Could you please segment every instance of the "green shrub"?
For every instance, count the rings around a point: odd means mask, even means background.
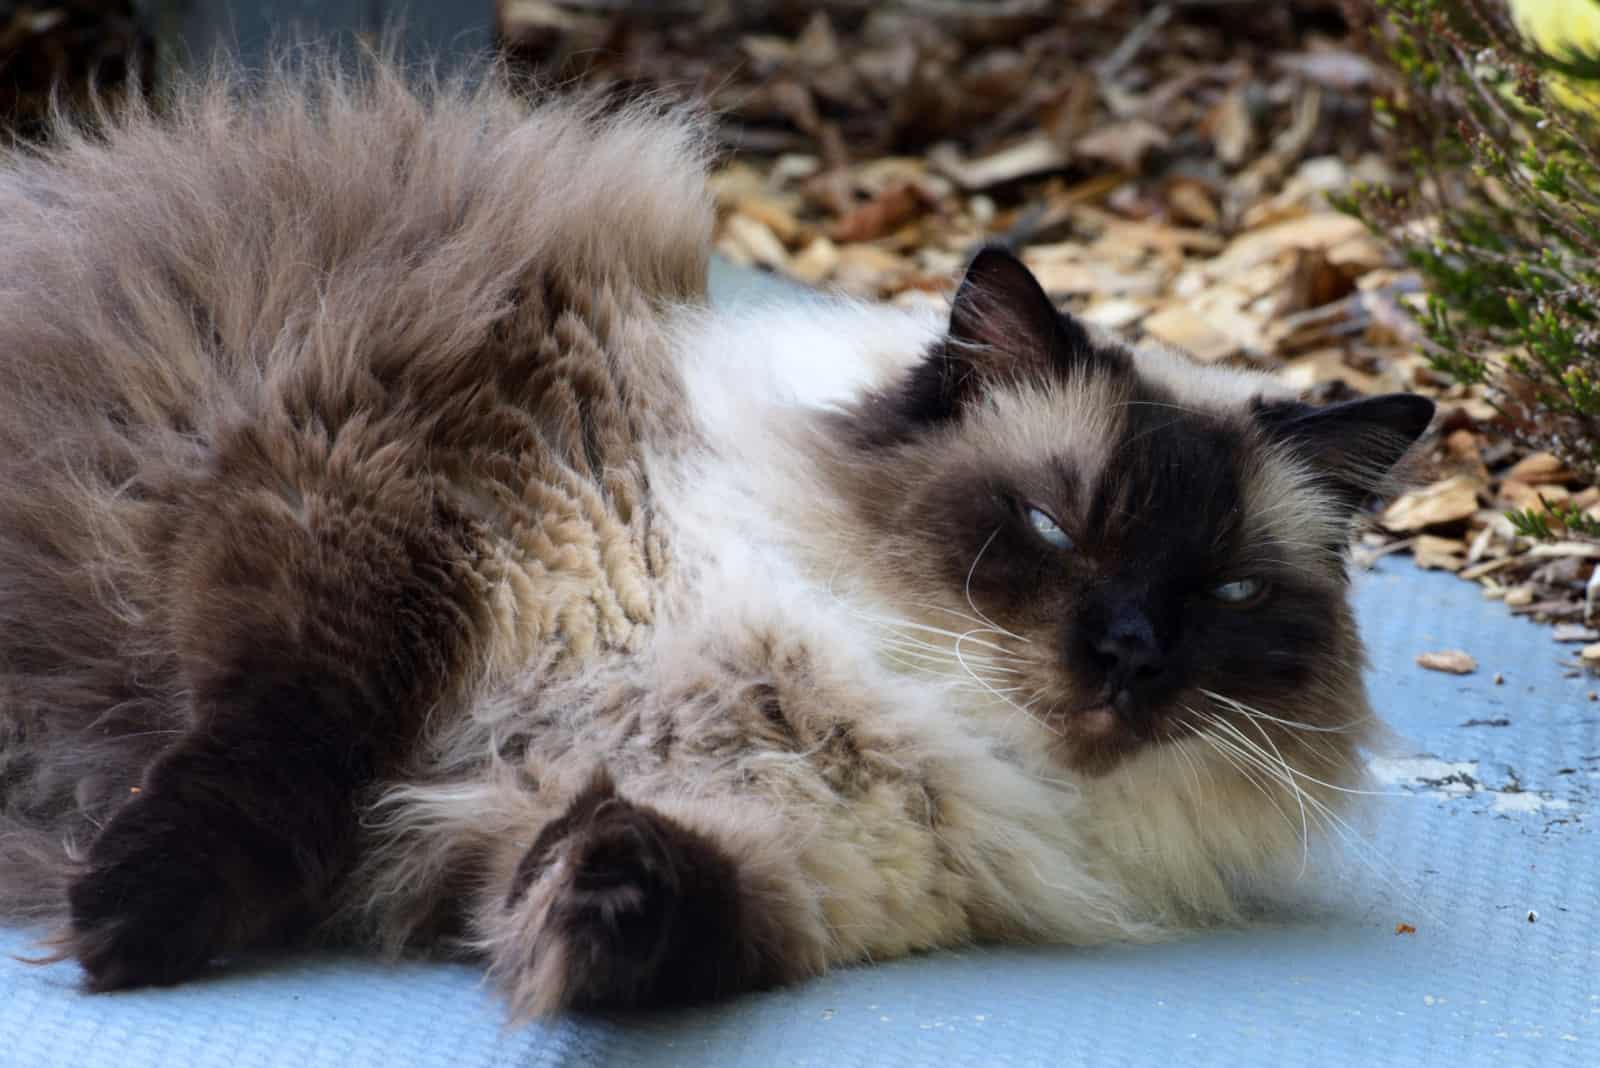
[[[1415,178],[1406,189],[1358,189],[1341,203],[1391,240],[1423,278],[1427,302],[1419,314],[1430,364],[1459,383],[1484,384],[1507,432],[1529,447],[1553,452],[1590,485],[1600,480],[1600,126],[1595,109],[1600,93],[1576,78],[1586,72],[1581,55],[1566,53],[1556,60],[1533,51],[1518,37],[1505,10],[1477,0],[1353,0],[1352,13],[1371,27],[1371,42],[1393,71],[1394,86],[1376,100],[1376,119]],[[1526,521],[1530,537],[1557,528],[1592,536],[1594,526],[1548,510]]]

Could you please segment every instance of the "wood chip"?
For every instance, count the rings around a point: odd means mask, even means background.
[[[1221,213],[1212,190],[1204,183],[1190,179],[1178,179],[1168,184],[1165,196],[1173,215],[1182,221],[1209,227],[1217,227],[1221,221]]]
[[[1588,542],[1561,540],[1533,545],[1528,551],[1527,556],[1531,559],[1600,559],[1600,545]]]
[[[1203,362],[1216,362],[1241,353],[1241,347],[1235,339],[1220,331],[1183,304],[1175,303],[1142,321],[1143,331],[1157,340],[1183,349]]]
[[[794,213],[782,203],[768,196],[747,196],[739,198],[734,209],[737,213],[754,219],[766,226],[778,239],[786,244],[794,242],[800,232],[800,224]]]
[[[1546,507],[1561,504],[1570,496],[1564,486],[1549,484],[1534,486],[1508,479],[1502,481],[1499,490],[1499,499],[1506,507],[1524,510],[1544,511]]]
[[[1114,331],[1121,331],[1133,326],[1150,312],[1150,305],[1137,300],[1113,299],[1098,300],[1080,313],[1079,318],[1089,323]]]
[[[1467,478],[1455,476],[1417,491],[1400,496],[1381,514],[1380,523],[1384,528],[1397,533],[1412,533],[1463,521],[1474,515],[1477,510],[1477,486]]]
[[[1262,262],[1276,258],[1293,249],[1325,249],[1366,233],[1365,227],[1359,220],[1340,214],[1328,212],[1319,215],[1291,220],[1245,233],[1228,245],[1226,251],[1209,265],[1208,269],[1219,274],[1241,271]]]
[[[1553,639],[1559,643],[1575,643],[1579,642],[1590,643],[1600,642],[1600,632],[1580,624],[1558,624],[1553,629]]]
[[[1412,547],[1413,559],[1418,566],[1424,569],[1458,572],[1464,567],[1466,547],[1462,540],[1428,535],[1421,535],[1413,540]]]
[[[786,269],[791,276],[809,285],[819,285],[829,279],[839,262],[840,256],[837,246],[828,237],[819,235],[811,240],[798,254],[788,261]]]
[[[768,226],[751,216],[735,214],[725,222],[725,236],[754,263],[776,269],[787,263],[788,255],[784,245]]]
[[[1524,457],[1503,474],[1505,479],[1531,485],[1543,485],[1569,481],[1573,476],[1555,456],[1547,452],[1537,452]]]
[[[1416,664],[1427,669],[1447,673],[1462,675],[1470,674],[1477,670],[1477,662],[1472,656],[1462,650],[1448,650],[1419,654],[1416,658]]]
[[[973,160],[964,159],[954,146],[942,146],[930,152],[929,161],[939,171],[967,190],[984,190],[1019,179],[1061,169],[1070,161],[1070,153],[1046,135],[1039,134],[1007,148]]]

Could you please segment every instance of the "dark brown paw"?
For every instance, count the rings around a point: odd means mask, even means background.
[[[106,991],[148,985],[171,985],[197,976],[223,949],[228,923],[227,900],[217,878],[208,870],[203,845],[207,835],[188,825],[181,809],[164,804],[158,797],[143,797],[130,802],[104,829],[91,847],[87,870],[74,881],[68,891],[71,924],[64,948],[79,959],[91,990]]]
[[[569,1007],[622,1007],[692,1002],[725,995],[753,984],[740,944],[739,885],[735,861],[708,838],[647,807],[621,798],[607,778],[599,777],[539,837],[520,866],[512,906],[525,896],[529,906],[543,909],[532,961],[538,989],[518,992],[537,1013]]]

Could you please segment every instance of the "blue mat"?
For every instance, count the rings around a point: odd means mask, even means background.
[[[1308,919],[1292,924],[1207,935],[1170,945],[1089,951],[995,950],[940,955],[843,972],[805,986],[702,1010],[653,1017],[575,1018],[513,1031],[503,1028],[500,1006],[472,968],[424,964],[385,967],[355,957],[289,958],[172,990],[85,996],[71,964],[37,968],[0,958],[0,1065],[28,1068],[407,1066],[750,1065],[754,1066],[1069,1065],[1600,1065],[1600,846],[1590,816],[1600,773],[1600,682],[1570,673],[1548,632],[1482,600],[1473,585],[1390,559],[1357,579],[1359,611],[1374,655],[1374,702],[1405,737],[1403,755],[1376,766],[1394,797],[1374,801],[1375,820],[1338,880],[1307,879]],[[1471,676],[1440,675],[1415,666],[1418,652],[1467,649],[1482,666]],[[0,931],[0,954],[27,952],[26,936]]]

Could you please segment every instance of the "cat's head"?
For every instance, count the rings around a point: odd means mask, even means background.
[[[1006,704],[1048,728],[1055,759],[1077,771],[1104,773],[1140,751],[1201,734],[1247,749],[1232,732],[1312,758],[1349,720],[1366,716],[1359,643],[1347,599],[1346,554],[1353,519],[1429,424],[1434,406],[1425,398],[1399,393],[1319,409],[1295,402],[1264,376],[1199,364],[1171,352],[1131,350],[1099,339],[1054,306],[1025,266],[1007,252],[989,248],[974,258],[954,300],[946,335],[894,385],[871,396],[843,415],[857,473],[856,505],[871,532],[870,564],[907,617],[922,621],[897,647],[912,665],[954,675],[989,702]]]

